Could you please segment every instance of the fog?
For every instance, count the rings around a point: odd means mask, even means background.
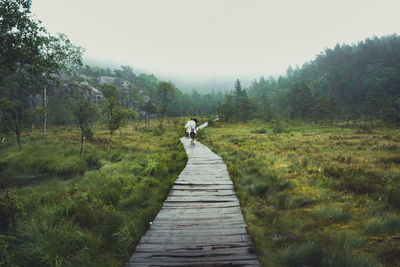
[[[86,47],[85,62],[102,62],[111,66],[129,65],[138,70],[153,73],[158,77],[174,80],[176,84],[185,84],[185,89],[192,87],[189,83],[196,81],[200,91],[200,81],[226,81],[238,78],[248,82],[254,78],[283,75],[289,65],[296,66],[313,59],[315,55],[338,43],[354,43],[369,37],[398,33],[400,1],[396,0],[339,0],[335,1],[313,0],[296,1],[284,0],[280,1],[256,0],[205,0],[201,1],[185,0],[113,0],[33,0],[32,11],[48,30],[53,33],[60,32],[67,34],[74,44]]]

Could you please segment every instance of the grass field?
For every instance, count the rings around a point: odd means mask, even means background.
[[[88,140],[84,156],[79,155],[80,144],[79,131],[74,127],[56,127],[50,130],[48,138],[42,138],[40,131],[23,135],[22,152],[11,139],[0,145],[0,170],[3,175],[26,175],[46,173],[63,178],[48,179],[37,185],[18,188],[9,188],[0,192],[0,266],[88,266],[123,266],[133,252],[136,245],[149,226],[149,222],[154,218],[178,175],[185,165],[187,158],[179,139],[182,134],[183,121],[174,120],[163,130],[158,128],[134,131],[131,124],[115,134],[111,149],[107,150],[108,133],[100,128],[93,128],[94,136]],[[63,179],[67,176],[74,178]]]
[[[254,121],[246,124],[229,124],[219,123],[204,130],[200,140],[224,158],[237,191],[248,226],[248,230],[254,242],[263,266],[400,266],[400,131],[391,129],[373,129],[372,132],[364,128],[356,129],[305,124],[287,125],[266,124],[258,121]]]

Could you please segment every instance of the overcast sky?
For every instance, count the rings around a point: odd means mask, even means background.
[[[86,48],[85,59],[128,65],[160,75],[171,75],[179,77],[230,76],[244,76],[258,78],[262,75],[267,76],[284,74],[289,64],[295,66],[311,60],[326,48],[331,48],[337,43],[355,43],[368,37],[399,33],[400,27],[400,0],[217,0],[46,0],[33,0],[32,11],[48,30],[53,33],[60,32],[67,34],[74,44]]]

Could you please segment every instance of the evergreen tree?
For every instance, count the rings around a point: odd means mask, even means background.
[[[218,108],[218,112],[220,115],[222,120],[226,122],[230,122],[232,119],[235,113],[235,109],[234,100],[233,96],[230,94],[226,94],[225,97],[225,99],[222,105]]]
[[[159,82],[157,86],[157,88],[156,92],[159,98],[160,102],[160,113],[162,118],[165,119],[165,118],[167,111],[168,101],[169,103],[172,93],[173,95],[174,89],[174,88],[170,82]]]
[[[246,90],[242,89],[240,81],[237,79],[235,83],[234,99],[235,109],[235,113],[236,119],[237,121],[246,122],[250,115],[251,110],[250,109],[250,103]]]

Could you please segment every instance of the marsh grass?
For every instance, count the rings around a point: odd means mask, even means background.
[[[2,171],[12,174],[17,173],[35,173],[46,172],[56,174],[74,174],[69,180],[55,179],[44,181],[40,185],[9,189],[0,192],[0,198],[8,199],[6,206],[5,201],[0,205],[2,218],[8,218],[1,223],[0,242],[0,255],[5,266],[15,264],[21,266],[122,266],[128,260],[137,244],[160,208],[174,181],[185,165],[187,158],[179,139],[179,130],[172,122],[166,124],[162,135],[154,135],[154,130],[142,130],[134,131],[132,126],[128,125],[115,136],[112,148],[107,151],[107,133],[103,128],[93,128],[94,135],[88,142],[84,157],[79,156],[79,131],[74,128],[65,127],[43,139],[40,134],[29,136],[29,142],[24,143],[21,153],[11,145],[1,147],[2,151]]]
[[[283,121],[268,123],[253,121],[246,124],[228,124],[217,121],[214,126],[205,130],[201,140],[224,159],[240,200],[250,236],[254,241],[262,266],[400,266],[399,216],[400,198],[400,167],[398,163],[400,142],[400,131],[396,129],[373,129],[369,131],[357,129],[316,125],[300,122],[288,123]]]

